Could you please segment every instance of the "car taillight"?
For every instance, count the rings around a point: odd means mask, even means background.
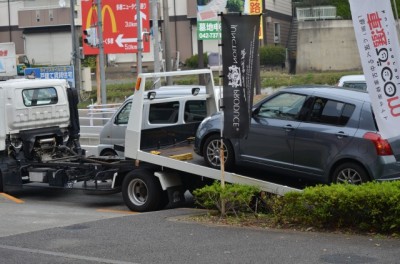
[[[390,145],[389,142],[381,137],[380,134],[372,132],[368,132],[362,137],[364,138],[372,141],[374,144],[378,155],[383,156],[389,155],[393,155],[393,153]]]

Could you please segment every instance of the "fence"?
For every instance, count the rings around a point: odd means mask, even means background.
[[[296,12],[297,18],[299,21],[312,20],[336,19],[336,7],[334,6],[318,6],[316,7],[296,8]]]
[[[100,132],[103,127],[113,115],[121,105],[122,103],[98,105],[93,103],[85,109],[78,109],[79,114],[80,126],[80,138],[81,144],[86,145],[95,145],[99,144],[99,136]]]

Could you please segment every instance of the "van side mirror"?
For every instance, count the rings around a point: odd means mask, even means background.
[[[197,96],[199,94],[200,90],[200,88],[198,87],[194,87],[196,88],[192,88],[192,94],[193,96]]]
[[[156,92],[154,91],[150,92],[148,92],[147,97],[150,101],[151,100],[155,99],[156,95]]]

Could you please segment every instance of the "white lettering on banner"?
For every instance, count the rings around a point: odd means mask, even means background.
[[[390,0],[350,0],[350,4],[354,28],[363,69],[367,84],[368,89],[380,134],[384,139],[400,136],[400,73],[398,69],[400,65],[400,50],[395,21],[391,7]]]
[[[229,67],[229,72],[228,76],[229,82],[228,84],[233,87],[233,107],[232,126],[235,127],[236,131],[240,131],[240,103],[241,91],[240,89],[242,85],[242,74],[240,68],[237,64],[238,64],[238,56],[237,45],[236,34],[238,25],[231,25],[231,39],[232,51],[233,65]]]

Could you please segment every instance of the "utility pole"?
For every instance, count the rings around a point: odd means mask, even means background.
[[[97,12],[98,18],[97,29],[97,33],[99,44],[99,59],[100,79],[101,99],[101,104],[107,104],[106,91],[105,73],[104,66],[105,62],[104,55],[104,50],[102,26],[102,9],[101,0],[97,0]]]
[[[158,11],[157,6],[158,0],[152,0],[152,9],[153,33],[153,39],[154,59],[154,72],[160,72],[160,68],[159,47],[159,39],[158,16]]]
[[[75,89],[77,89],[80,93],[81,81],[80,62],[79,43],[79,39],[78,39],[76,30],[75,25],[75,2],[74,0],[70,0],[71,20],[71,26],[72,46],[72,50],[71,55],[73,63],[74,69],[74,75],[75,83],[73,84]]]
[[[142,36],[141,21],[140,0],[136,0],[136,10],[137,28],[137,71],[137,75],[139,75],[142,71]]]
[[[166,69],[167,72],[171,71],[171,53],[170,48],[169,19],[169,15],[168,0],[163,0],[163,8],[164,24],[163,22],[164,28],[163,32],[164,36],[164,49],[165,55],[164,54]],[[171,77],[167,77],[167,85],[172,85],[172,81]]]

